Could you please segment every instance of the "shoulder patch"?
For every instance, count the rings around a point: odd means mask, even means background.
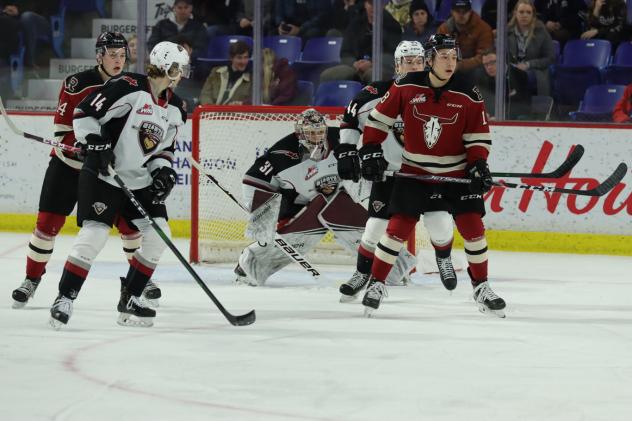
[[[368,85],[363,88],[363,89],[374,95],[378,95],[378,89],[373,86],[369,85]]]
[[[270,153],[271,154],[283,155],[288,157],[291,159],[299,159],[300,157],[298,153],[288,150],[284,150],[278,149],[280,150],[271,150]]]
[[[138,81],[135,79],[129,76],[125,75],[126,76],[122,76],[119,80],[121,80],[125,81],[131,86],[138,87]]]
[[[472,91],[478,101],[482,101],[483,99],[482,95],[478,87],[479,86],[474,85],[472,89]]]
[[[77,85],[78,87],[79,82],[76,76],[73,76],[67,81],[66,86],[66,90],[71,93],[75,93],[76,91]]]

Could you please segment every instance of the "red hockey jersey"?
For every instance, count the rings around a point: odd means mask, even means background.
[[[74,145],[76,140],[73,130],[73,117],[74,111],[78,104],[93,91],[102,87],[105,83],[102,78],[97,65],[92,69],[80,72],[70,76],[65,79],[60,92],[58,106],[54,117],[55,131],[54,135],[56,140],[68,145]],[[65,163],[74,168],[81,169],[82,163],[75,154],[61,151],[60,149],[53,149],[50,155],[56,155]]]
[[[491,145],[491,139],[482,98],[475,85],[457,73],[443,88],[431,88],[428,72],[413,72],[396,81],[373,111],[365,127],[363,144],[382,143],[398,115],[402,116],[404,123],[404,146],[402,171],[423,174],[432,174],[461,177],[465,176],[466,165],[480,159],[487,159]]]

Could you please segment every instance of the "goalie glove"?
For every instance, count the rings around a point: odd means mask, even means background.
[[[85,151],[86,155],[84,164],[84,168],[92,172],[97,173],[97,172],[104,176],[108,176],[109,174],[108,166],[114,163],[114,155],[111,142],[96,134],[88,134],[86,137],[86,142]]]
[[[154,170],[151,174],[153,181],[152,185],[150,187],[150,192],[153,196],[153,204],[163,204],[173,188],[176,182],[177,174],[170,166],[164,166]]]
[[[361,173],[360,159],[359,161],[358,152],[356,146],[352,144],[343,144],[338,145],[334,150],[334,154],[337,161],[338,174],[342,180],[352,180],[357,183],[360,179]]]
[[[480,159],[467,166],[466,170],[471,182],[468,187],[472,193],[481,194],[488,192],[491,188],[493,184],[493,180],[486,160]]]
[[[359,150],[359,154],[361,162],[361,167],[362,177],[370,181],[378,182],[383,180],[384,176],[384,172],[387,168],[388,164],[383,155],[383,151],[380,144],[366,144]]]

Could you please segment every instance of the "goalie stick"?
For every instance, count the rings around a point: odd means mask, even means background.
[[[547,173],[528,173],[506,172],[491,172],[492,177],[505,177],[547,179],[551,179],[560,178],[565,175],[576,165],[583,155],[584,151],[583,146],[578,144],[571,151],[564,162],[555,170]]]
[[[81,153],[81,148],[69,145],[64,144],[58,141],[44,138],[40,136],[28,133],[21,130],[13,123],[8,114],[2,102],[2,100],[0,97],[0,112],[3,116],[7,124],[11,130],[13,132],[17,135],[45,144],[55,147],[59,148],[67,152],[76,153]]]
[[[609,177],[600,184],[594,188],[585,190],[561,188],[549,186],[541,186],[525,184],[511,183],[503,181],[494,181],[492,184],[499,187],[506,188],[530,190],[548,192],[562,193],[583,196],[603,196],[615,187],[623,178],[626,174],[628,169],[626,163],[621,163]],[[468,184],[472,181],[467,178],[461,178],[431,175],[420,175],[397,172],[393,174],[398,177],[413,179],[423,181],[450,182],[455,183]]]
[[[274,244],[288,257],[294,262],[317,279],[322,273],[314,267],[310,262],[279,234],[275,232],[274,239]],[[203,167],[197,160],[190,156],[189,158],[194,166],[200,173],[204,175],[223,192],[246,213],[250,213],[232,193],[220,184],[218,180]]]
[[[229,313],[221,303],[210,290],[205,283],[186,260],[170,239],[150,215],[146,211],[129,188],[125,185],[123,181],[114,170],[111,166],[108,169],[113,178],[145,220],[149,223],[188,271],[229,322],[235,326],[242,326],[249,325],[255,322],[256,318],[255,310],[245,314],[236,316]]]

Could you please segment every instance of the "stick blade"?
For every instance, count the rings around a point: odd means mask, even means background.
[[[560,178],[567,174],[579,161],[582,157],[584,153],[584,148],[581,144],[577,144],[573,149],[564,162],[554,171],[550,173],[551,178]]]
[[[624,178],[628,171],[628,167],[625,163],[621,163],[609,177],[593,190],[596,196],[600,196],[604,195],[610,191]]]
[[[241,315],[237,316],[233,316],[229,318],[228,319],[231,324],[235,326],[245,326],[253,324],[256,320],[256,317],[255,310],[253,310],[248,313]]]

